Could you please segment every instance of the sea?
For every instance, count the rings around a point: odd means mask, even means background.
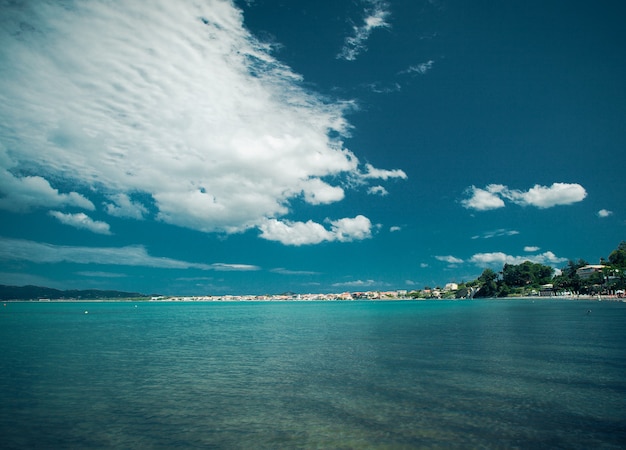
[[[368,449],[626,449],[626,302],[545,299],[445,301],[227,302],[8,302],[0,307],[0,448],[5,449]]]

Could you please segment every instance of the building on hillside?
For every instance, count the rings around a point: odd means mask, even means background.
[[[603,268],[607,266],[601,265],[587,265],[582,267],[581,267],[576,270],[576,274],[582,279],[588,279],[595,273],[601,273]]]

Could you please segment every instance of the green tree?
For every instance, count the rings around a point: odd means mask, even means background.
[[[497,296],[498,292],[498,286],[497,284],[498,274],[491,269],[487,268],[483,272],[478,279],[480,285],[480,289],[476,295],[476,297],[493,297]]]
[[[610,254],[608,258],[610,265],[616,268],[626,268],[626,241],[622,241],[617,248]]]

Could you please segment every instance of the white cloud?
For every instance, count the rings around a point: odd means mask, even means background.
[[[329,221],[331,227],[330,231],[322,225],[313,221],[301,222],[281,221],[274,219],[267,220],[260,228],[262,233],[261,237],[268,240],[277,241],[287,245],[292,245],[296,246],[312,244],[316,244],[327,241],[332,241],[347,242],[366,239],[372,236],[372,225],[370,220],[364,216],[360,215],[353,218],[345,218],[334,221]]]
[[[582,201],[587,195],[585,190],[580,184],[560,183],[553,183],[550,187],[537,185],[525,192],[514,190],[505,190],[502,195],[516,203],[523,206],[528,205],[540,208],[548,208],[559,205],[567,205]]]
[[[391,226],[389,230],[389,231],[393,233],[393,232],[397,232],[402,230],[403,229],[399,226]]]
[[[105,208],[108,214],[118,217],[138,219],[139,220],[144,218],[147,213],[147,208],[143,205],[137,202],[133,202],[127,194],[123,193],[110,196],[110,198],[114,203],[105,203]]]
[[[464,207],[481,211],[500,208],[506,206],[503,198],[521,206],[534,206],[538,208],[543,209],[561,205],[569,205],[583,200],[587,195],[586,191],[580,184],[562,183],[553,183],[550,187],[537,185],[527,191],[513,190],[504,185],[496,184],[489,185],[484,189],[477,188],[472,185],[466,192],[471,196],[461,202]]]
[[[27,212],[36,208],[72,206],[90,210],[95,210],[93,203],[83,196],[76,192],[62,193],[51,186],[49,181],[40,176],[16,176],[6,169],[14,168],[17,164],[7,153],[5,148],[0,143],[0,209],[16,212]]]
[[[426,74],[429,70],[431,70],[434,63],[433,59],[429,61],[412,66],[411,66],[407,69],[400,72],[400,74],[417,74],[422,75]]]
[[[206,232],[238,232],[267,225],[267,219],[285,216],[299,197],[314,206],[341,201],[353,180],[407,178],[403,171],[364,167],[343,142],[351,127],[344,116],[354,103],[331,101],[304,88],[301,77],[271,55],[271,46],[258,41],[244,28],[242,13],[228,0],[207,0],[203,2],[155,0],[148,7],[144,3],[95,0],[66,4],[51,0],[3,7],[3,26],[0,30],[0,99],[0,133],[11,146],[11,158],[0,156],[0,207],[11,209],[39,206],[57,209],[67,205],[93,210],[93,203],[81,194],[94,187],[110,199],[103,207],[112,216],[140,219],[148,214],[145,206],[130,198],[144,195],[156,209],[156,218],[167,223]],[[370,31],[385,24],[387,13],[383,3],[374,2],[365,29]],[[68,192],[61,193],[46,180],[63,179]]]
[[[368,280],[360,280],[341,282],[335,283],[331,285],[334,287],[356,287],[360,288],[365,287],[370,287],[381,284],[382,283],[378,283],[375,281],[370,279]]]
[[[459,264],[464,262],[463,260],[450,255],[446,256],[435,256],[436,259],[440,261],[446,262],[450,264]]]
[[[368,194],[373,195],[385,196],[389,194],[387,190],[382,186],[373,186],[368,189]]]
[[[84,213],[76,213],[72,214],[68,213],[63,213],[59,211],[50,211],[49,214],[54,217],[62,223],[79,229],[85,229],[98,234],[111,235],[110,227],[107,223],[100,221],[95,221]]]
[[[368,179],[379,179],[386,180],[390,178],[396,178],[407,179],[407,176],[405,172],[399,169],[391,170],[378,169],[374,167],[368,163],[366,166],[366,172],[362,176],[363,178]]]
[[[368,7],[365,12],[365,17],[361,26],[353,26],[352,30],[353,34],[345,39],[344,44],[337,58],[352,61],[356,59],[359,54],[367,49],[366,42],[374,29],[381,28],[389,28],[388,19],[390,15],[388,4],[381,0],[366,0]]]
[[[540,247],[534,246],[525,246],[524,249],[525,252],[535,252],[540,250]]]
[[[502,252],[482,253],[474,254],[469,261],[480,266],[502,266],[504,263],[518,265],[526,261],[530,261],[536,263],[551,265],[566,262],[567,258],[558,257],[552,252],[548,251],[541,254],[536,255],[516,256],[508,255]]]
[[[505,206],[504,201],[497,195],[491,192],[472,186],[467,191],[471,193],[471,197],[462,201],[462,205],[466,208],[482,211],[501,208]]]
[[[489,239],[494,237],[511,236],[518,235],[520,231],[514,230],[503,229],[499,229],[497,230],[489,231],[484,233],[481,235],[477,235],[472,237],[472,239],[480,239],[478,238]]]
[[[8,261],[15,260],[28,261],[38,263],[57,263],[66,262],[82,264],[99,264],[108,265],[139,266],[170,269],[181,269],[220,270],[258,270],[259,267],[242,264],[224,264],[220,263],[210,264],[188,262],[174,259],[151,256],[143,246],[103,247],[63,246],[18,239],[0,238],[0,260]]]
[[[601,218],[605,218],[610,216],[614,213],[613,212],[605,209],[602,209],[597,212],[597,216]]]

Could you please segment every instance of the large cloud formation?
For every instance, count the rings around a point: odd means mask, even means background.
[[[391,177],[407,178],[401,170],[382,170],[363,165],[343,143],[350,127],[344,116],[352,102],[329,102],[302,87],[300,76],[271,56],[271,47],[255,39],[245,28],[241,11],[229,0],[124,2],[92,1],[65,3],[51,1],[23,2],[3,6],[0,33],[0,208],[15,211],[68,207],[94,210],[93,191],[106,198],[103,211],[118,217],[146,218],[149,206],[159,221],[206,232],[238,232],[258,227],[264,236],[281,241],[272,230],[294,228],[294,223],[279,220],[290,212],[295,198],[316,205],[342,201],[345,187]],[[331,234],[320,240],[344,240],[340,224],[328,230]],[[369,231],[350,234],[351,239],[369,237]],[[150,205],[137,200],[149,198]]]

